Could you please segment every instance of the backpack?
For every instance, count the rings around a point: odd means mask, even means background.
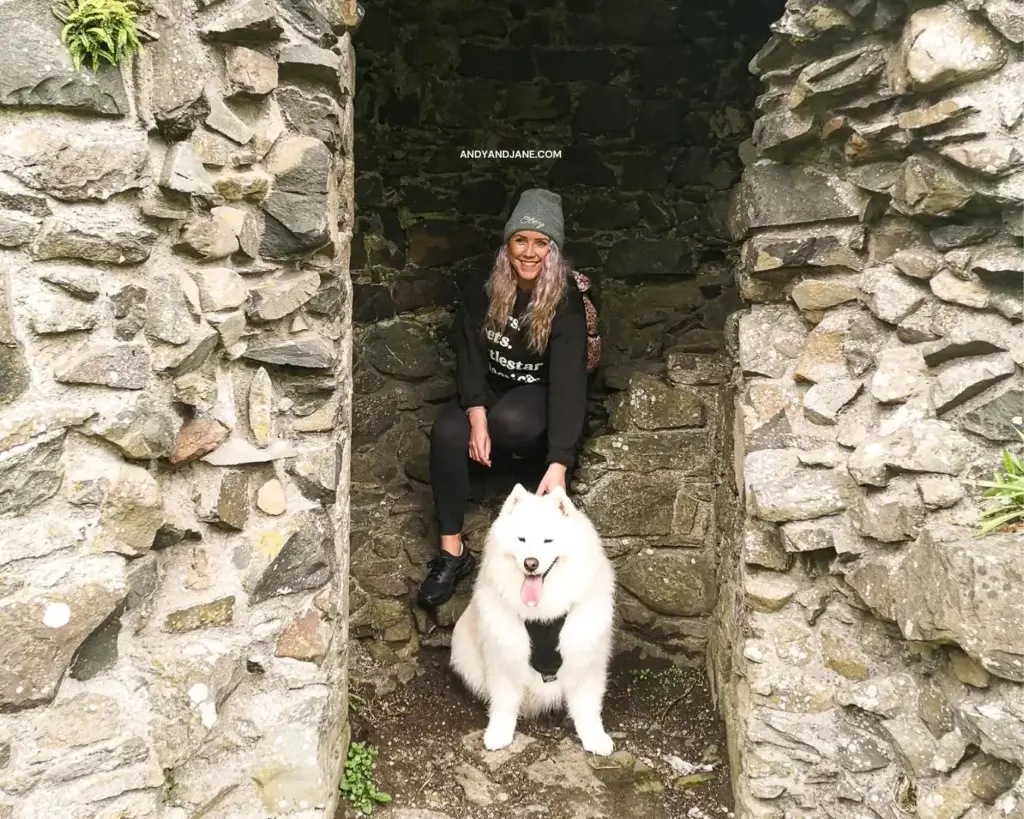
[[[588,276],[573,270],[573,276],[583,299],[586,314],[587,332],[588,336],[587,343],[587,373],[593,373],[598,367],[602,351],[602,341],[599,331],[597,311],[588,293],[591,286]]]

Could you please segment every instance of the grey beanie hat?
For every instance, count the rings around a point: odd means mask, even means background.
[[[562,247],[564,240],[564,227],[561,195],[545,189],[535,188],[523,192],[505,227],[503,240],[507,242],[512,235],[521,230],[530,230],[540,232],[547,236],[558,245]]]

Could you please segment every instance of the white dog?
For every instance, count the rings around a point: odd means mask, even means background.
[[[451,664],[470,690],[488,704],[488,721],[483,744],[490,751],[512,744],[518,720],[566,706],[585,751],[608,756],[614,743],[603,727],[602,708],[612,647],[615,574],[594,526],[560,488],[539,498],[518,484],[510,494],[489,531],[469,606],[456,624],[452,637]]]

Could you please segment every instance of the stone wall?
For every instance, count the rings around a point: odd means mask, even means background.
[[[602,535],[606,550],[615,565],[619,588],[617,594],[617,650],[640,647],[644,652],[665,655],[690,664],[702,663],[718,595],[717,575],[723,534],[730,532],[735,511],[735,487],[730,479],[732,363],[725,354],[692,353],[670,347],[659,370],[633,373],[611,399],[611,429],[587,439],[574,488],[580,503]]]
[[[1014,428],[1024,415],[1024,253],[1021,248],[1024,195],[1024,5],[996,0],[933,4],[840,2],[824,7],[793,0],[751,68],[765,82],[753,135],[759,158],[747,167],[733,197],[733,235],[745,241],[737,277],[749,306],[731,333],[744,383],[737,404],[738,467],[746,516],[735,542],[735,571],[725,574],[711,662],[728,717],[739,814],[747,819],[852,818],[989,819],[1024,816],[1024,620],[1019,602],[1024,573],[1021,531],[977,538],[978,491],[969,481],[991,476],[1003,447],[1020,446]]]
[[[357,22],[356,4],[301,0],[148,1],[140,21],[144,50],[129,66],[74,71],[49,1],[11,0],[0,9],[0,465],[0,818],[37,819],[333,816],[346,739],[347,547],[351,342],[348,258],[353,219],[351,105],[354,69],[348,27]]]
[[[627,433],[628,441],[685,441],[719,440],[722,400],[708,380],[663,400],[686,405],[692,417],[663,431],[609,415],[635,373],[647,374],[669,388],[668,372],[687,369],[668,353],[714,355],[723,349],[725,318],[741,306],[730,267],[736,248],[726,231],[728,189],[740,175],[740,143],[750,132],[756,81],[745,68],[781,10],[781,2],[691,3],[677,9],[667,3],[572,0],[425,4],[396,0],[372,4],[355,40],[359,69],[356,100],[357,226],[352,255],[356,355],[353,445],[353,628],[379,660],[391,663],[416,651],[420,631],[426,643],[446,638],[429,619],[411,609],[409,595],[436,547],[427,474],[427,436],[437,405],[453,395],[448,331],[464,273],[490,267],[506,219],[522,188],[550,185],[564,196],[568,256],[592,278],[605,344],[602,368],[594,381],[589,431],[595,456],[613,446],[605,435]],[[611,534],[621,555],[657,541],[687,536],[680,521],[670,529]],[[461,159],[461,150],[557,150],[560,159]],[[700,509],[714,493],[719,464],[708,461],[690,477],[701,485]],[[664,639],[693,649],[704,643],[703,631],[686,626],[686,633]],[[702,582],[694,600],[682,606],[690,615],[714,602]],[[633,599],[631,619],[637,628],[655,618],[655,612]],[[486,510],[470,514],[469,537],[488,521]],[[450,625],[459,606],[442,610],[439,623]],[[658,389],[641,380],[632,397]],[[717,535],[689,533],[690,546]],[[682,519],[694,520],[694,505],[686,504]],[[647,584],[645,569],[634,577],[634,586]],[[710,555],[701,576],[714,576]]]

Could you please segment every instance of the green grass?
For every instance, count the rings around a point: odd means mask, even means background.
[[[981,495],[986,506],[979,519],[980,534],[984,535],[1004,529],[1024,525],[1024,462],[1020,456],[1007,449],[1003,450],[1001,468],[994,471],[992,481],[976,481],[971,483],[987,490]],[[1018,429],[1018,434],[1024,443],[1024,432]]]
[[[64,24],[60,36],[70,53],[76,70],[84,63],[88,63],[94,73],[98,71],[102,60],[116,66],[124,59],[130,61],[133,52],[142,50],[136,23],[137,8],[134,0],[62,0],[52,8],[54,15]]]
[[[351,804],[364,815],[371,815],[376,804],[386,804],[392,801],[391,796],[378,790],[374,780],[374,771],[378,748],[366,743],[354,742],[350,744],[340,789]]]

